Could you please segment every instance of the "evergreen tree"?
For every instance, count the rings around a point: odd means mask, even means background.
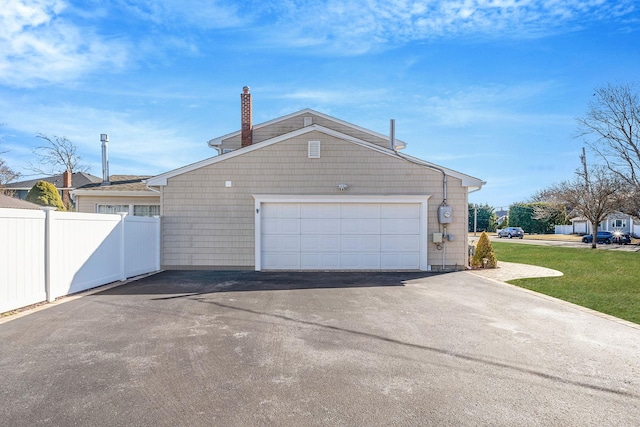
[[[30,190],[26,196],[26,200],[33,203],[43,206],[48,206],[55,207],[62,212],[66,210],[59,193],[55,186],[53,184],[43,181],[38,181]]]
[[[497,268],[497,259],[491,244],[488,236],[486,232],[483,232],[480,237],[476,247],[475,252],[472,259],[472,267],[475,268]],[[482,260],[487,259],[486,266]]]

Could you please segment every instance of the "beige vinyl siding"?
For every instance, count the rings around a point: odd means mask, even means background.
[[[86,213],[96,213],[96,204],[103,205],[160,205],[160,196],[141,197],[125,196],[118,197],[92,196],[78,195],[76,198],[76,211]]]
[[[254,127],[253,136],[253,144],[259,143],[304,127],[304,117],[312,117],[312,123],[320,125],[359,139],[381,146],[385,148],[389,148],[389,143],[388,139],[379,138],[367,132],[361,131],[321,117],[310,113],[306,113],[262,127]],[[222,149],[237,149],[241,147],[241,136],[239,135],[223,140],[222,145]]]
[[[438,172],[355,144],[331,137],[319,132],[312,132],[301,137],[281,142],[171,178],[163,189],[163,268],[254,268],[254,194],[339,195],[337,185],[341,183],[349,184],[349,189],[343,195],[429,195],[428,234],[438,231],[436,211],[442,200],[442,175]],[[454,224],[447,231],[455,236],[455,241],[446,243],[446,265],[463,267],[466,263],[467,194],[459,179],[448,177],[448,204],[453,206]],[[308,140],[321,140],[322,154],[320,159],[308,159]],[[429,242],[428,259],[435,269],[442,264],[442,252]],[[232,181],[232,188],[225,187],[225,181]]]

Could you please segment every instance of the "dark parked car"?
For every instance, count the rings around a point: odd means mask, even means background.
[[[598,231],[597,234],[597,243],[611,244],[614,240],[614,234],[608,231]],[[591,234],[583,236],[582,241],[584,243],[592,243],[593,239],[593,235]]]
[[[631,243],[631,235],[620,232],[614,232],[613,234],[614,236],[612,242],[613,243],[625,245]]]
[[[503,229],[498,232],[498,237],[500,238],[505,237],[512,238],[516,237],[522,239],[524,235],[524,232],[522,228],[518,227],[508,227],[504,229]]]

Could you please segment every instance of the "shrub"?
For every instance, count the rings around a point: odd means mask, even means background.
[[[26,200],[33,203],[43,206],[48,206],[55,207],[62,212],[66,210],[59,193],[55,186],[53,184],[43,181],[38,181],[30,190],[26,196]]]
[[[489,268],[497,268],[497,260],[493,249],[488,236],[486,232],[483,232],[480,237],[476,247],[475,253],[472,259],[472,268],[480,268],[484,267]],[[483,259],[487,259],[486,266],[483,262]]]

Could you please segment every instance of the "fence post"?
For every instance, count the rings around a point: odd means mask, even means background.
[[[127,212],[117,212],[121,216],[120,223],[120,281],[126,280],[125,262],[126,254],[126,248],[125,235],[126,237],[125,228],[125,224],[126,218],[128,214]]]
[[[44,242],[45,244],[44,251],[44,260],[45,288],[46,298],[48,302],[53,302],[55,299],[51,287],[51,244],[52,214],[57,208],[53,207],[44,207],[40,208],[45,212]]]
[[[162,248],[161,231],[161,217],[159,216],[153,216],[156,220],[156,230],[155,228],[156,236],[156,243],[157,247],[156,260],[156,271],[160,271],[161,267]]]

